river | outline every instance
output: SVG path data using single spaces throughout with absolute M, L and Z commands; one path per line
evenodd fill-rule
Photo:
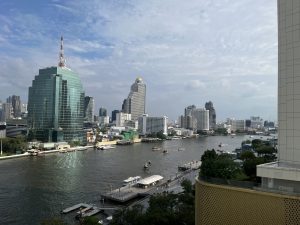
M 232 138 L 229 136 L 213 136 L 209 137 L 202 137 L 191 139 L 186 139 L 167 141 L 156 143 L 142 143 L 126 146 L 117 146 L 116 148 L 105 151 L 95 150 L 80 151 L 62 154 L 63 153 L 52 154 L 35 157 L 27 157 L 0 161 L 0 224 L 21 225 L 38 225 L 42 219 L 58 216 L 61 209 L 81 202 L 94 203 L 100 202 L 100 194 L 120 186 L 123 180 L 131 176 L 135 176 L 139 175 L 145 177 L 154 174 L 158 174 L 167 178 L 176 174 L 178 165 L 187 162 L 194 160 L 199 160 L 205 150 L 214 148 L 219 150 L 218 143 L 224 143 L 223 150 L 231 151 L 240 146 L 242 141 L 246 139 L 246 136 L 236 136 Z M 152 151 L 152 146 L 158 146 L 168 150 L 168 155 L 158 151 Z M 152 164 L 150 170 L 144 171 L 143 166 L 149 159 Z M 178 151 L 179 147 L 185 148 L 185 151 Z

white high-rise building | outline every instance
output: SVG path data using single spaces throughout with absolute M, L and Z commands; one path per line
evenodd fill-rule
M 300 107 L 300 23 L 300 0 L 278 0 L 278 86 L 278 125 L 279 129 L 278 138 L 278 162 L 264 164 L 257 166 L 257 175 L 262 177 L 262 188 L 293 193 L 300 193 Z
M 127 99 L 124 100 L 122 108 L 123 112 L 126 113 L 131 114 L 131 120 L 135 120 L 140 116 L 144 114 L 145 114 L 145 110 L 146 92 L 146 86 L 143 82 L 142 78 L 137 78 L 133 84 L 132 84 L 130 92 L 127 98 Z
M 138 118 L 138 130 L 139 134 L 143 135 L 161 132 L 163 132 L 163 134 L 167 135 L 167 127 L 168 117 L 165 116 L 161 117 L 149 117 L 148 114 L 144 114 Z
M 208 131 L 209 129 L 209 110 L 204 109 L 200 108 L 199 108 L 192 110 L 192 115 L 193 121 L 195 121 L 196 126 L 196 130 L 201 131 Z
M 131 114 L 120 112 L 118 113 L 116 113 L 116 126 L 118 127 L 122 127 L 126 125 L 126 121 L 130 121 L 131 119 Z

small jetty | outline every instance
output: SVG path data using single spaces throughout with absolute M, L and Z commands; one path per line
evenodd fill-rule
M 80 208 L 87 208 L 91 206 L 85 203 L 80 203 L 78 204 L 77 204 L 73 206 L 67 208 L 63 210 L 62 211 L 63 214 L 65 214 Z
M 201 165 L 201 161 L 199 161 L 195 160 L 197 161 L 193 161 L 183 164 L 184 165 L 179 165 L 178 168 L 179 171 L 191 170 L 195 170 L 199 169 Z
M 121 141 L 117 141 L 116 144 L 119 145 L 129 145 L 133 144 L 133 142 L 128 140 L 119 140 Z
M 151 194 L 152 189 L 155 188 L 158 183 L 162 180 L 163 180 L 163 177 L 159 175 L 152 175 L 152 176 L 142 179 L 137 182 L 134 185 L 130 186 L 121 187 L 117 189 L 113 190 L 102 195 L 103 198 L 106 199 L 117 202 L 121 203 L 125 203 L 129 201 L 138 197 L 143 197 Z

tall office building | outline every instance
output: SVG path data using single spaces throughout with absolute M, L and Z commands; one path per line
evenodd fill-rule
M 13 118 L 13 111 L 12 104 L 10 103 L 2 103 L 2 105 L 1 116 L 0 121 L 4 122 L 12 118 Z
M 116 114 L 120 112 L 120 110 L 113 110 L 111 116 L 111 118 L 112 122 L 116 121 Z
M 209 129 L 211 130 L 216 129 L 216 112 L 214 108 L 213 104 L 210 100 L 209 102 L 206 102 L 205 105 L 205 109 L 208 110 L 209 110 Z
M 82 84 L 78 75 L 70 69 L 66 67 L 63 49 L 63 38 L 61 38 L 61 43 L 58 66 L 40 69 L 38 74 L 32 82 L 32 86 L 29 87 L 28 108 L 28 122 L 29 134 L 31 138 L 43 141 L 59 141 L 64 140 L 69 142 L 74 141 L 84 141 L 83 127 L 84 113 L 84 93 Z
M 132 84 L 130 92 L 127 98 L 123 101 L 122 110 L 125 113 L 131 114 L 131 119 L 136 121 L 138 117 L 144 114 L 145 114 L 146 91 L 146 86 L 143 82 L 142 78 L 137 78 L 133 84 Z
M 103 108 L 104 107 L 100 107 L 99 110 L 99 117 L 106 117 L 107 115 L 107 109 Z
M 290 192 L 295 192 L 300 193 L 300 135 L 300 48 L 300 0 L 278 0 L 278 87 L 278 125 L 279 129 L 278 134 L 278 162 L 269 164 L 259 165 L 257 169 L 258 176 L 262 176 L 262 187 L 267 189 L 284 190 Z
M 85 96 L 84 101 L 84 121 L 87 122 L 93 122 L 94 120 L 94 106 L 95 108 L 94 98 L 89 96 Z
M 7 98 L 7 103 L 10 103 L 12 106 L 13 113 L 13 117 L 16 118 L 21 117 L 21 103 L 20 96 L 12 95 Z

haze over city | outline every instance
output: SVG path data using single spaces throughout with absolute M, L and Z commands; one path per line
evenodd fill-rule
M 186 2 L 177 0 L 152 1 L 64 1 L 54 0 L 43 1 L 33 0 L 25 1 L 12 0 L 0 2 L 0 61 L 2 65 L 0 76 L 0 98 L 3 102 L 11 94 L 20 95 L 23 101 L 27 102 L 28 88 L 40 68 L 58 65 L 59 36 L 63 35 L 65 40 L 65 54 L 68 66 L 78 73 L 82 81 L 86 94 L 95 98 L 96 109 L 102 106 L 109 110 L 120 109 L 123 99 L 127 96 L 130 86 L 137 77 L 141 76 L 147 85 L 146 112 L 152 115 L 166 115 L 171 119 L 176 119 L 190 103 L 203 108 L 206 101 L 211 100 L 216 108 L 218 121 L 227 117 L 248 118 L 252 115 L 258 115 L 268 120 L 275 120 L 277 116 L 277 46 L 276 1 L 264 0 L 244 1 L 224 0 L 214 1 L 194 0 Z

